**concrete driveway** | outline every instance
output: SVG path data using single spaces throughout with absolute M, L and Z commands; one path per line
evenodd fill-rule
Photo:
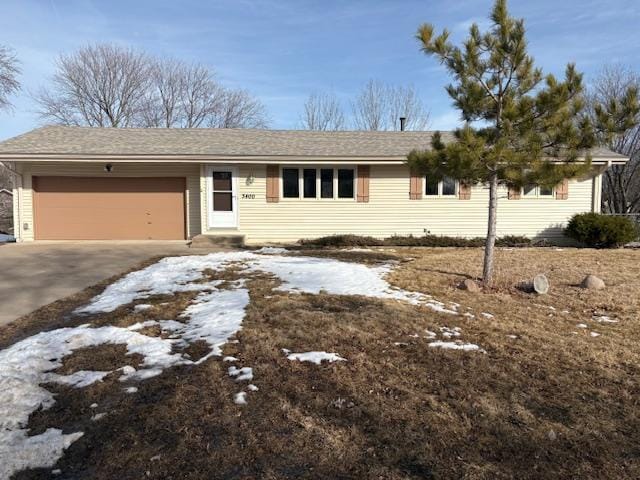
M 184 242 L 126 242 L 94 243 L 80 242 L 46 243 L 36 242 L 17 244 L 0 244 L 0 325 L 3 325 L 42 306 L 79 291 L 114 275 L 122 273 L 149 258 L 160 255 L 169 255 L 193 253 Z

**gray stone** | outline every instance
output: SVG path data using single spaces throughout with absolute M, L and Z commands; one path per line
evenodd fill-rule
M 597 290 L 601 290 L 605 288 L 605 284 L 603 280 L 596 276 L 589 273 L 583 280 L 580 285 L 583 289 Z
M 459 284 L 459 288 L 471 292 L 476 293 L 481 291 L 481 287 L 479 286 L 477 282 L 471 279 L 465 279 Z

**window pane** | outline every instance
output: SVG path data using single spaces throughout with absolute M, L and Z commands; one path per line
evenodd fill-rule
M 534 184 L 524 185 L 523 191 L 525 196 L 535 196 L 536 194 L 536 185 Z
M 338 169 L 338 198 L 353 198 L 354 194 L 354 173 L 353 169 Z
M 426 195 L 438 195 L 438 181 L 433 178 L 434 177 L 427 176 L 425 181 L 426 187 Z
M 553 188 L 551 187 L 540 186 L 539 189 L 539 195 L 542 196 L 551 196 L 553 193 Z
M 232 192 L 213 192 L 213 211 L 232 211 Z
M 213 190 L 218 191 L 232 191 L 232 173 L 224 171 L 214 171 L 213 174 Z
M 442 195 L 455 195 L 456 193 L 456 183 L 454 179 L 449 177 L 445 176 L 442 181 L 443 186 L 442 189 Z
M 333 198 L 333 169 L 321 169 L 321 198 Z
M 303 174 L 303 192 L 305 198 L 316 198 L 316 169 L 304 169 Z
M 299 184 L 298 180 L 299 176 L 298 169 L 286 168 L 282 170 L 283 186 L 283 196 L 286 198 L 299 198 Z

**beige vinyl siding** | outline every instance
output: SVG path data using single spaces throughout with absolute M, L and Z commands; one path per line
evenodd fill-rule
M 99 177 L 109 176 L 114 177 L 186 177 L 187 236 L 191 237 L 201 233 L 200 200 L 200 166 L 196 164 L 138 163 L 114 163 L 112 173 L 104 172 L 104 163 L 91 163 L 65 162 L 43 163 L 27 163 L 22 165 L 23 171 L 22 210 L 20 217 L 20 229 L 26 222 L 30 229 L 22 231 L 22 239 L 26 241 L 34 239 L 32 176 L 76 176 Z
M 409 200 L 409 170 L 404 166 L 372 165 L 370 173 L 370 195 L 368 203 L 358 203 L 354 200 L 300 199 L 281 198 L 278 203 L 266 203 L 266 166 L 241 165 L 240 169 L 239 188 L 239 224 L 238 233 L 245 234 L 247 243 L 292 242 L 302 238 L 312 238 L 326 235 L 348 233 L 381 237 L 393 235 L 422 235 L 427 231 L 433 234 L 471 237 L 486 235 L 488 189 L 478 186 L 473 187 L 470 201 L 456 198 L 437 198 L 426 196 L 419 200 Z M 561 229 L 574 213 L 591 211 L 593 182 L 590 178 L 582 181 L 570 181 L 568 201 L 551 198 L 524 198 L 517 200 L 507 200 L 507 188 L 500 188 L 498 212 L 498 235 L 526 235 L 530 237 L 557 239 L 562 237 Z M 255 199 L 242 199 L 242 193 L 255 193 Z M 252 173 L 256 181 L 248 186 L 245 180 Z M 206 208 L 203 208 L 203 225 L 206 225 Z M 202 196 L 201 203 L 206 206 L 206 198 Z

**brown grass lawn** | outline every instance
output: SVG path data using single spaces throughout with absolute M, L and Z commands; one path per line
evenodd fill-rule
M 640 250 L 500 249 L 497 260 L 498 282 L 496 290 L 476 295 L 454 288 L 462 278 L 480 275 L 481 249 L 392 249 L 376 253 L 321 253 L 372 263 L 393 256 L 402 260 L 388 280 L 402 288 L 429 293 L 441 301 L 460 303 L 462 313 L 469 307 L 475 318 L 437 313 L 427 308 L 365 298 L 322 295 L 292 295 L 273 291 L 274 279 L 256 277 L 248 282 L 252 300 L 236 343 L 227 344 L 224 353 L 241 359 L 236 365 L 253 367 L 258 392 L 248 392 L 248 405 L 237 406 L 232 398 L 241 387 L 225 373 L 229 365 L 216 357 L 201 365 L 167 370 L 161 376 L 139 383 L 138 394 L 126 394 L 115 374 L 85 389 L 50 386 L 58 393 L 54 408 L 32 414 L 29 427 L 37 434 L 49 427 L 85 432 L 56 465 L 63 473 L 54 478 L 95 479 L 375 479 L 640 478 Z M 69 315 L 72 309 L 87 302 L 103 285 L 43 308 L 0 331 L 0 340 L 5 346 L 33 331 L 88 322 Z M 147 319 L 174 318 L 195 294 L 153 298 L 154 309 L 135 313 L 131 305 L 90 319 L 93 324 L 127 325 Z M 61 371 L 114 368 L 124 364 L 125 348 L 104 346 L 68 356 Z M 461 327 L 463 341 L 478 344 L 486 353 L 429 348 L 424 332 L 442 327 Z M 288 361 L 280 349 L 296 351 L 321 350 L 338 353 L 349 361 L 319 365 Z M 552 288 L 547 296 L 533 296 L 513 287 L 540 272 L 547 274 Z M 575 287 L 586 273 L 595 273 L 608 283 L 604 292 L 588 292 Z M 50 478 L 51 469 L 24 471 L 15 478 Z M 597 323 L 593 315 L 607 315 L 619 323 Z M 92 414 L 107 412 L 102 420 L 90 421 Z M 480 312 L 490 312 L 495 318 L 485 318 Z M 201 355 L 196 345 L 192 357 Z

